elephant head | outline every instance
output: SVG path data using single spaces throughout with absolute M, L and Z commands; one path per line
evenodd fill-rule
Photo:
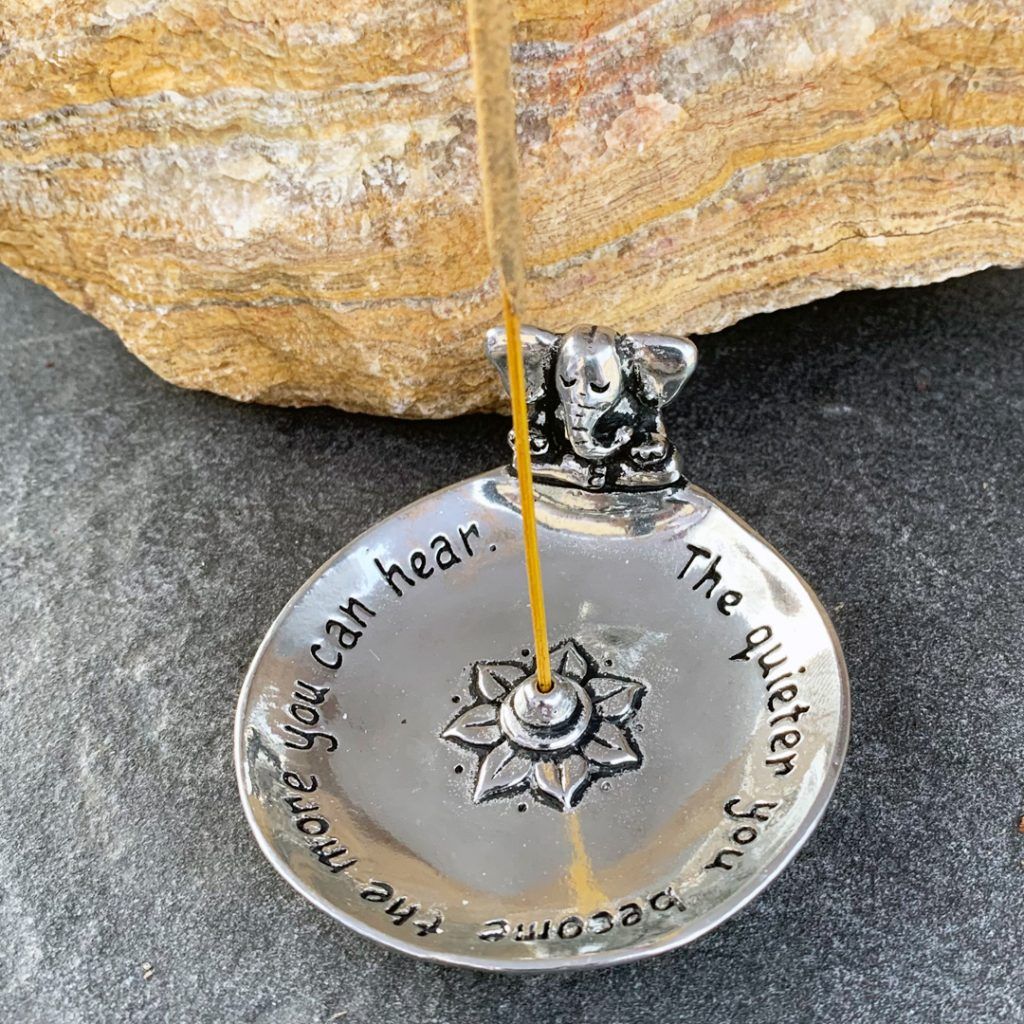
M 644 487 L 664 486 L 680 479 L 675 453 L 666 438 L 659 411 L 676 396 L 696 365 L 697 349 L 689 339 L 647 334 L 619 335 L 609 329 L 587 325 L 576 327 L 561 335 L 525 326 L 521 330 L 535 476 L 603 490 L 613 486 Z M 486 350 L 508 389 L 508 352 L 504 329 L 488 331 Z
M 619 430 L 610 444 L 601 445 L 597 439 L 598 426 L 605 414 L 618 405 L 623 396 L 624 372 L 614 333 L 601 328 L 577 327 L 563 336 L 559 345 L 554 371 L 555 388 L 560 402 L 558 414 L 565 424 L 566 435 L 573 450 L 582 460 L 604 460 L 629 441 L 629 431 Z

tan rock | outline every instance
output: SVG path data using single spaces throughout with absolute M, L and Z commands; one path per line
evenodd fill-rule
M 498 313 L 482 234 L 463 8 L 436 0 L 5 0 L 0 12 L 0 258 L 117 329 L 129 347 L 166 379 L 243 399 L 288 404 L 320 403 L 407 416 L 442 416 L 496 405 L 498 384 L 482 358 L 481 338 Z M 521 43 L 516 54 L 532 320 L 556 329 L 591 319 L 634 329 L 698 332 L 721 327 L 747 315 L 855 287 L 916 284 L 994 264 L 1024 264 L 1024 6 L 1017 1 L 897 0 L 564 0 L 518 3 Z

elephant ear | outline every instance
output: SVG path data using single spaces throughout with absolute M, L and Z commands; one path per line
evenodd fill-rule
M 624 338 L 629 347 L 629 360 L 638 396 L 648 404 L 661 409 L 675 398 L 696 367 L 698 355 L 697 347 L 690 339 L 651 334 L 630 334 Z
M 542 397 L 546 389 L 548 372 L 558 338 L 556 334 L 522 324 L 520 331 L 522 341 L 527 401 L 532 403 Z M 505 327 L 494 327 L 487 332 L 485 348 L 487 355 L 498 371 L 507 394 L 510 392 L 509 382 L 508 349 Z

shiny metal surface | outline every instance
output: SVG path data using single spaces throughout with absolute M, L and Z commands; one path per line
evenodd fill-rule
M 550 485 L 538 486 L 539 533 L 558 686 L 545 704 L 531 690 L 530 621 L 525 597 L 516 481 L 501 469 L 429 496 L 385 520 L 336 555 L 302 587 L 271 628 L 246 679 L 236 719 L 236 764 L 245 811 L 263 851 L 286 880 L 316 905 L 365 935 L 414 955 L 483 969 L 540 970 L 622 962 L 687 943 L 735 912 L 784 868 L 816 823 L 833 789 L 846 745 L 850 697 L 842 655 L 826 615 L 799 576 L 754 532 L 698 487 L 602 492 Z
M 523 354 L 534 479 L 595 490 L 646 489 L 674 485 L 683 479 L 679 458 L 666 433 L 660 410 L 675 398 L 697 364 L 697 348 L 689 339 L 650 334 L 620 334 L 607 327 L 580 325 L 559 336 L 536 327 L 522 326 Z M 487 332 L 486 351 L 508 389 L 508 353 L 504 327 Z

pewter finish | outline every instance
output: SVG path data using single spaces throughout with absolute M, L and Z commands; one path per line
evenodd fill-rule
M 640 686 L 610 708 L 639 759 L 624 772 L 591 775 L 588 751 L 606 687 L 573 677 L 559 657 L 557 696 L 541 708 L 529 689 L 533 652 L 521 557 L 521 525 L 516 480 L 497 470 L 425 498 L 381 523 L 336 555 L 303 586 L 275 622 L 254 660 L 241 694 L 236 727 L 236 765 L 245 810 L 258 842 L 276 869 L 308 900 L 363 934 L 418 957 L 490 970 L 530 971 L 621 963 L 684 944 L 718 924 L 757 894 L 792 858 L 818 820 L 835 785 L 846 744 L 850 698 L 842 654 L 826 615 L 799 576 L 755 533 L 698 487 L 594 492 L 540 484 L 537 508 L 552 644 L 579 652 L 589 671 Z M 532 767 L 516 784 L 481 793 L 481 759 L 512 736 Z M 449 735 L 468 709 L 486 706 L 480 721 L 480 746 Z M 556 768 L 535 771 L 548 755 Z
M 552 688 L 547 694 L 538 689 L 535 664 L 485 662 L 474 665 L 470 674 L 477 701 L 450 723 L 441 736 L 469 747 L 480 755 L 473 799 L 477 802 L 497 796 L 512 796 L 524 790 L 564 812 L 577 804 L 593 780 L 637 767 L 642 763 L 636 739 L 628 727 L 646 691 L 644 684 L 606 672 L 578 641 L 569 639 L 550 651 L 553 670 Z
M 528 325 L 521 328 L 530 432 L 531 461 L 535 479 L 581 487 L 588 490 L 647 489 L 676 485 L 683 478 L 679 458 L 665 431 L 660 409 L 674 399 L 696 366 L 697 349 L 689 339 L 649 334 L 619 334 L 606 327 L 578 326 L 560 336 Z M 487 332 L 486 350 L 508 389 L 508 350 L 504 327 Z

